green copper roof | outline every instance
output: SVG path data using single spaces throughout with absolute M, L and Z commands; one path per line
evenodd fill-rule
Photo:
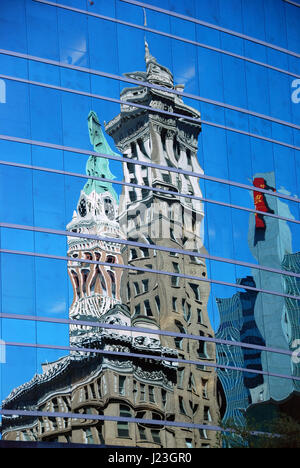
M 90 141 L 94 148 L 94 151 L 99 153 L 121 157 L 121 156 L 113 151 L 106 140 L 96 113 L 91 111 L 88 117 L 88 125 Z M 114 179 L 115 177 L 111 172 L 109 168 L 109 160 L 104 158 L 91 155 L 88 160 L 86 166 L 86 172 L 88 176 L 101 177 L 109 179 Z M 102 193 L 109 191 L 114 198 L 118 200 L 117 194 L 113 187 L 112 183 L 89 179 L 83 189 L 88 196 L 94 190 L 98 193 Z

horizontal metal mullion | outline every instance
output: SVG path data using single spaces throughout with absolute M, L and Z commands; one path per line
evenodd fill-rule
M 281 349 L 235 341 L 203 336 L 184 333 L 178 333 L 165 330 L 155 330 L 147 328 L 127 326 L 124 326 L 116 324 L 110 324 L 101 322 L 69 319 L 61 319 L 53 317 L 44 317 L 32 315 L 28 315 L 5 313 L 0 312 L 0 319 L 22 320 L 46 323 L 56 323 L 64 325 L 78 325 L 122 331 L 126 331 L 164 336 L 174 337 L 211 343 L 218 345 L 233 346 L 248 349 L 250 349 L 277 354 L 292 356 L 294 352 L 289 350 Z
M 173 253 L 201 258 L 212 261 L 220 262 L 240 266 L 247 268 L 251 268 L 276 274 L 298 278 L 300 278 L 300 273 L 297 273 L 286 270 L 281 270 L 257 264 L 250 263 L 232 259 L 228 259 L 224 257 L 218 257 L 207 254 L 181 249 L 166 247 L 155 244 L 150 244 L 129 240 L 99 236 L 88 234 L 75 233 L 70 231 L 66 231 L 48 228 L 44 228 L 35 226 L 22 225 L 10 223 L 0 222 L 0 228 L 23 230 L 42 233 L 87 239 L 103 241 L 104 242 L 115 243 L 123 245 L 128 245 L 134 247 L 144 248 L 171 253 Z
M 12 342 L 5 342 L 5 346 L 17 347 L 34 348 L 68 351 L 79 353 L 83 353 L 100 354 L 104 356 L 116 356 L 119 358 L 124 357 L 160 361 L 179 364 L 189 364 L 199 366 L 199 365 L 216 369 L 238 371 L 258 375 L 262 375 L 296 381 L 300 381 L 300 377 L 277 373 L 234 366 L 219 364 L 210 360 L 206 361 L 185 359 L 172 357 L 162 353 L 158 355 L 118 351 L 106 350 L 94 348 L 90 348 L 70 346 L 51 345 L 34 343 Z
M 214 431 L 224 431 L 226 430 L 218 426 L 205 425 L 164 420 L 156 420 L 141 418 L 115 416 L 80 413 L 75 413 L 67 412 L 65 413 L 44 411 L 22 410 L 17 409 L 13 410 L 2 409 L 0 412 L 3 416 L 11 416 L 18 415 L 23 416 L 46 417 L 58 417 L 78 420 L 83 419 L 94 421 L 101 421 L 124 422 L 142 424 L 149 424 L 158 426 L 176 427 L 190 429 L 202 429 Z
M 163 170 L 174 173 L 186 175 L 209 181 L 231 186 L 242 189 L 263 193 L 271 196 L 298 203 L 300 203 L 300 199 L 276 192 L 228 180 L 190 171 L 157 164 L 150 162 L 136 160 L 124 157 L 121 154 L 120 157 L 73 147 L 56 144 L 18 137 L 0 134 L 0 140 L 43 147 L 51 149 L 59 150 L 78 154 L 98 157 L 116 161 L 123 163 L 128 163 Z
M 248 212 L 265 216 L 297 224 L 300 224 L 300 221 L 292 218 L 288 218 L 272 213 L 260 211 L 250 208 L 210 199 L 203 197 L 162 189 L 155 187 L 120 181 L 113 179 L 104 178 L 75 173 L 68 171 L 64 171 L 57 169 L 47 168 L 21 163 L 16 163 L 8 161 L 0 161 L 0 164 L 8 166 L 51 173 L 68 176 L 101 181 L 123 186 L 127 186 L 159 193 L 176 196 L 178 198 L 186 198 L 216 205 Z
M 228 29 L 196 18 L 172 11 L 161 8 L 147 3 L 134 0 L 118 0 L 120 1 L 137 6 L 155 11 L 170 16 L 207 27 L 242 39 L 264 46 L 295 57 L 300 59 L 300 54 L 294 51 L 280 47 L 275 44 L 260 40 L 260 39 L 240 33 L 236 31 Z M 298 5 L 293 2 L 291 2 L 297 6 L 300 6 L 298 3 Z M 39 2 L 41 0 L 34 0 Z M 284 0 L 290 2 L 291 4 L 290 0 Z
M 282 0 L 285 1 L 285 2 L 290 4 L 292 5 L 300 8 L 300 4 L 295 2 L 296 1 L 290 0 Z
M 294 300 L 300 300 L 300 296 L 296 296 L 284 293 L 277 292 L 249 286 L 206 278 L 181 273 L 177 273 L 161 270 L 151 269 L 116 263 L 103 262 L 99 261 L 62 256 L 32 252 L 14 250 L 1 248 L 0 253 L 16 255 L 30 256 L 40 258 L 47 258 L 49 259 L 66 261 L 75 263 L 96 264 L 104 266 L 108 266 L 111 268 L 120 268 L 125 270 L 129 270 L 155 274 L 160 275 L 166 275 L 170 277 L 174 276 L 179 278 L 192 280 L 235 288 L 245 290 L 276 296 L 282 297 Z
M 153 107 L 119 99 L 96 94 L 90 93 L 83 91 L 63 87 L 21 78 L 14 77 L 0 74 L 0 78 L 42 87 L 84 96 L 102 100 L 132 107 L 146 110 L 150 112 L 154 112 L 189 121 L 222 129 L 257 139 L 265 141 L 282 146 L 292 149 L 300 151 L 300 147 L 282 141 L 256 134 L 243 130 L 214 122 L 206 121 L 205 120 L 186 116 L 185 115 L 167 111 Z
M 299 77 L 299 75 L 277 67 L 244 56 L 212 46 L 205 44 L 179 36 L 173 35 L 173 34 L 161 31 L 155 29 L 121 20 L 116 18 L 108 17 L 100 14 L 94 13 L 89 11 L 67 6 L 67 5 L 58 4 L 44 0 L 34 0 L 34 1 L 48 5 L 53 6 L 86 15 L 123 25 L 155 34 L 173 39 L 190 44 L 203 48 L 239 59 L 283 73 L 292 76 Z

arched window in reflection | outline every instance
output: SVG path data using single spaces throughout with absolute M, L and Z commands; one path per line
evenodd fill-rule
M 188 384 L 188 390 L 193 391 L 191 392 L 197 393 L 197 390 L 195 380 L 193 373 L 190 373 Z
M 116 285 L 115 274 L 111 270 L 107 270 L 107 272 L 110 278 L 111 284 L 111 293 L 113 298 L 117 297 L 116 296 Z
M 144 311 L 145 315 L 149 317 L 153 316 L 152 310 L 151 307 L 150 302 L 148 299 L 144 301 Z
M 93 276 L 92 280 L 90 284 L 90 293 L 93 294 L 95 293 L 95 289 L 98 273 L 99 266 L 97 265 L 96 265 Z
M 198 354 L 199 358 L 205 359 L 208 358 L 206 347 L 206 342 L 201 340 L 199 341 Z M 203 337 L 205 336 L 204 332 L 200 331 L 199 335 Z
M 85 252 L 84 254 L 84 258 L 88 260 L 93 260 L 93 257 L 91 252 Z
M 75 270 L 71 270 L 71 274 L 74 281 L 74 283 L 75 285 L 77 298 L 81 297 L 80 296 L 79 281 L 78 276 Z
M 160 433 L 160 431 L 156 429 L 151 429 L 151 433 L 153 442 L 159 444 L 161 444 Z
M 116 263 L 116 257 L 112 255 L 108 255 L 106 261 L 108 263 L 112 263 L 112 264 Z
M 82 291 L 84 295 L 86 295 L 87 289 L 87 281 L 90 271 L 89 269 L 81 269 L 82 281 Z
M 191 410 L 192 410 L 192 413 L 194 416 L 197 411 L 199 407 L 199 404 L 195 403 L 194 402 L 190 400 L 189 402 Z
M 99 269 L 99 271 L 100 281 L 102 290 L 102 294 L 103 296 L 107 296 L 107 287 L 105 279 L 103 275 Z
M 153 386 L 149 385 L 149 402 L 151 403 L 155 403 L 155 391 Z
M 130 249 L 130 256 L 129 260 L 133 260 L 138 258 L 137 250 L 135 249 Z
M 178 397 L 179 405 L 179 410 L 181 414 L 187 414 L 186 411 L 186 410 L 183 398 L 184 397 L 180 396 Z
M 174 340 L 176 349 L 183 349 L 183 338 L 181 337 L 175 337 Z M 186 330 L 184 326 L 180 322 L 176 320 L 175 323 L 179 331 L 179 333 L 184 334 L 186 333 Z

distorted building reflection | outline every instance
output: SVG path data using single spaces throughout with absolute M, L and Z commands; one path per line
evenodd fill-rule
M 220 325 L 216 335 L 218 339 L 238 342 L 255 345 L 264 346 L 264 342 L 255 322 L 254 315 L 254 309 L 257 297 L 257 291 L 247 291 L 243 292 L 238 292 L 232 298 L 217 299 L 217 303 L 220 315 Z M 245 422 L 244 413 L 255 397 L 254 394 L 257 388 L 263 384 L 263 377 L 258 374 L 254 374 L 232 369 L 219 369 L 218 374 L 225 393 L 226 401 L 226 411 L 223 417 L 223 422 L 233 421 L 242 426 Z M 261 359 L 261 351 L 249 348 L 243 348 L 239 346 L 232 346 L 224 344 L 217 344 L 217 360 L 218 364 L 240 368 L 262 370 Z M 238 280 L 238 284 L 248 286 L 255 287 L 254 279 L 251 276 Z
M 73 301 L 70 308 L 70 345 L 78 350 L 54 362 L 43 365 L 43 373 L 35 376 L 31 381 L 13 390 L 3 403 L 3 409 L 39 410 L 48 413 L 43 417 L 3 416 L 2 434 L 5 440 L 31 440 L 126 446 L 157 447 L 208 447 L 216 444 L 216 434 L 211 431 L 187 427 L 193 424 L 218 425 L 219 411 L 216 370 L 208 364 L 217 362 L 214 343 L 158 334 L 160 330 L 212 338 L 214 334 L 208 316 L 207 307 L 210 291 L 209 282 L 205 281 L 207 274 L 205 262 L 193 253 L 205 253 L 203 234 L 204 211 L 198 178 L 165 170 L 123 162 L 125 185 L 119 200 L 111 182 L 113 175 L 103 154 L 121 157 L 110 148 L 96 113 L 90 112 L 88 119 L 90 140 L 96 153 L 87 160 L 86 173 L 89 178 L 81 191 L 76 209 L 68 226 L 68 271 L 73 290 Z M 179 95 L 141 85 L 123 89 L 121 99 L 155 108 L 151 111 L 121 104 L 121 113 L 105 125 L 105 132 L 112 137 L 121 154 L 134 161 L 145 161 L 171 168 L 182 168 L 203 174 L 197 159 L 198 139 L 201 128 L 199 112 L 185 104 Z M 129 73 L 128 77 L 177 90 L 171 72 L 153 58 L 145 42 L 146 72 Z M 165 115 L 154 109 L 184 114 L 186 119 Z M 78 419 L 69 417 L 54 413 L 78 413 Z M 101 322 L 112 327 L 95 327 L 92 322 Z M 180 277 L 180 273 L 201 279 L 189 280 Z M 175 249 L 189 251 L 191 255 L 176 254 Z M 125 422 L 122 418 L 138 418 L 136 423 Z M 117 267 L 122 264 L 131 266 L 133 270 Z M 165 425 L 164 421 L 176 421 L 176 425 Z M 118 353 L 130 353 L 135 355 L 123 357 Z M 135 242 L 143 243 L 144 247 L 134 247 Z M 136 331 L 127 331 L 126 327 L 137 327 Z M 185 361 L 201 361 L 198 366 Z M 129 240 L 127 246 L 117 240 Z M 179 364 L 167 358 L 182 360 Z M 84 415 L 92 415 L 95 419 L 87 419 Z M 139 184 L 138 188 L 126 183 Z M 184 193 L 196 198 L 183 197 Z M 151 355 L 162 359 L 151 359 Z
M 155 190 L 124 186 L 120 202 L 120 227 L 128 240 L 149 245 L 149 248 L 124 247 L 122 253 L 125 263 L 140 268 L 145 271 L 124 271 L 122 278 L 122 299 L 131 310 L 134 326 L 147 327 L 155 326 L 173 332 L 213 337 L 213 330 L 208 318 L 207 307 L 210 290 L 209 283 L 199 280 L 192 280 L 164 274 L 151 274 L 151 269 L 155 270 L 206 278 L 207 272 L 205 262 L 199 257 L 150 248 L 152 244 L 173 250 L 184 249 L 191 252 L 204 253 L 203 236 L 204 211 L 198 178 L 153 167 L 147 167 L 126 162 L 124 166 L 125 182 L 151 187 Z M 186 119 L 167 115 L 122 104 L 121 113 L 105 126 L 106 131 L 114 140 L 117 147 L 124 156 L 135 161 L 154 163 L 161 166 L 203 173 L 197 158 L 198 138 L 201 128 L 199 112 L 185 104 L 181 96 L 159 89 L 146 87 L 142 85 L 123 89 L 121 94 L 122 100 L 141 104 L 161 110 L 185 115 Z M 174 388 L 174 409 L 176 421 L 187 423 L 194 421 L 218 424 L 219 414 L 216 393 L 217 376 L 213 369 L 202 365 L 196 366 L 180 364 L 177 375 L 177 384 Z M 213 343 L 161 336 L 162 345 L 176 350 L 180 359 L 215 362 L 215 347 Z M 133 80 L 146 82 L 170 89 L 183 90 L 183 86 L 175 86 L 171 72 L 153 57 L 146 41 L 145 46 L 146 72 L 135 72 L 126 74 Z M 187 437 L 195 447 L 207 442 L 201 431 L 188 432 L 176 427 L 175 432 L 176 446 L 184 446 Z M 180 194 L 188 194 L 199 198 L 184 197 Z
M 276 197 L 253 190 L 255 209 L 261 213 L 251 214 L 249 222 L 248 243 L 251 252 L 258 264 L 270 269 L 251 269 L 251 276 L 238 281 L 243 284 L 263 290 L 272 290 L 280 295 L 249 291 L 237 294 L 231 298 L 217 299 L 221 323 L 216 336 L 225 339 L 240 341 L 272 349 L 280 349 L 283 353 L 275 353 L 265 350 L 245 350 L 232 346 L 217 345 L 217 362 L 264 372 L 264 374 L 240 374 L 235 371 L 217 371 L 225 392 L 227 406 L 223 421 L 232 420 L 242 425 L 246 414 L 262 421 L 284 412 L 295 418 L 300 418 L 299 412 L 295 411 L 295 405 L 299 398 L 299 383 L 290 379 L 278 378 L 273 375 L 299 376 L 299 364 L 293 363 L 290 353 L 294 342 L 299 335 L 299 305 L 297 300 L 281 296 L 280 293 L 298 295 L 298 277 L 271 272 L 273 270 L 285 271 L 299 273 L 298 253 L 292 254 L 292 236 L 287 221 L 262 214 L 269 213 L 293 219 L 288 204 Z M 275 192 L 275 174 L 271 172 L 256 174 L 253 179 L 255 187 Z

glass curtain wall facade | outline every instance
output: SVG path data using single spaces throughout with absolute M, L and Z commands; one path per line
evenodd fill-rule
M 13 0 L 0 2 L 0 143 L 1 159 L 0 250 L 1 262 L 0 361 L 1 441 L 97 445 L 103 447 L 188 448 L 221 448 L 222 426 L 230 421 L 243 426 L 248 416 L 260 421 L 284 414 L 300 421 L 300 262 L 299 210 L 300 194 L 300 0 L 104 0 Z

